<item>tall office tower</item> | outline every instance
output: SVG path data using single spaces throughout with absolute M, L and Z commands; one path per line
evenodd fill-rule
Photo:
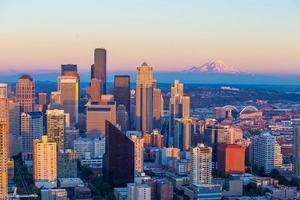
M 99 79 L 93 78 L 90 83 L 90 84 L 87 89 L 86 91 L 88 99 L 92 101 L 100 101 L 100 96 L 101 92 L 100 83 L 101 83 Z
M 62 64 L 61 67 L 61 76 L 71 76 L 78 77 L 79 79 L 79 75 L 77 71 L 77 65 L 75 64 Z
M 196 120 L 192 118 L 178 118 L 180 119 L 175 119 L 175 126 L 174 143 L 174 147 L 181 149 L 181 151 L 189 151 L 190 147 L 192 146 L 194 133 L 195 129 Z
M 78 105 L 79 99 L 79 78 L 74 76 L 61 76 L 59 77 L 58 78 L 58 91 L 60 91 L 60 101 L 63 106 L 65 113 L 69 113 L 70 119 L 70 124 L 71 126 L 75 126 L 78 122 L 78 109 L 79 103 Z
M 144 154 L 144 139 L 142 137 L 135 135 L 130 135 L 129 137 L 132 141 L 134 144 L 134 156 L 135 170 L 135 174 L 138 174 L 143 172 Z
M 243 174 L 245 171 L 245 147 L 237 144 L 218 144 L 218 163 L 217 167 L 219 171 L 223 172 L 225 174 L 233 174 L 231 173 Z
M 8 118 L 9 117 L 8 108 L 9 107 L 7 98 L 0 98 L 0 162 L 0 199 L 7 199 L 8 191 L 8 158 L 9 154 L 8 150 L 9 125 L 9 121 Z
M 156 129 L 161 129 L 162 120 L 163 106 L 163 98 L 161 92 L 161 90 L 157 88 L 154 88 L 153 91 L 153 128 Z
M 16 99 L 17 101 L 20 105 L 21 112 L 32 112 L 34 108 L 35 98 L 35 83 L 32 78 L 28 75 L 22 75 L 18 80 L 16 86 Z
M 117 111 L 116 118 L 117 116 L 116 122 L 121 128 L 122 131 L 125 132 L 127 131 L 129 126 L 129 122 L 128 118 L 129 118 L 127 110 L 126 112 L 126 107 L 122 104 L 121 104 L 117 107 Z
M 41 105 L 46 106 L 48 103 L 48 97 L 47 93 L 39 93 L 38 96 L 39 105 Z
M 212 148 L 204 145 L 205 144 L 198 144 L 198 146 L 193 148 L 192 149 L 192 171 L 191 176 L 192 184 L 211 184 L 212 176 Z
M 56 186 L 57 174 L 57 146 L 55 142 L 49 142 L 47 136 L 42 136 L 41 140 L 38 139 L 34 140 L 34 166 L 34 172 L 33 174 L 35 183 L 37 187 L 41 187 L 47 185 L 52 185 Z
M 131 123 L 130 127 L 132 130 L 136 129 L 136 94 L 134 89 L 130 91 L 130 125 Z
M 300 123 L 298 124 L 294 124 L 294 137 L 293 154 L 293 169 L 294 175 L 298 176 L 299 178 L 300 174 L 300 127 Z
M 18 140 L 20 135 L 21 127 L 20 112 L 20 108 L 19 103 L 18 103 L 13 100 L 9 100 L 9 122 L 13 122 L 11 123 L 9 123 L 9 158 L 11 158 L 21 152 L 21 148 L 20 147 L 21 145 Z
M 108 182 L 114 187 L 125 187 L 129 183 L 134 182 L 134 154 L 135 150 L 134 143 L 124 134 L 116 127 L 110 122 L 106 121 L 106 132 L 104 161 L 104 165 L 103 171 L 104 175 L 104 179 Z
M 131 183 L 127 184 L 128 195 L 127 200 L 151 200 L 151 187 L 149 185 L 145 184 L 144 184 Z
M 171 87 L 171 95 L 169 105 L 169 113 L 170 111 L 169 118 L 169 133 L 168 144 L 170 145 L 174 145 L 175 124 L 175 119 L 180 118 L 189 118 L 190 116 L 190 104 L 189 100 L 190 100 L 188 96 L 184 96 L 183 91 L 183 85 L 181 82 L 180 84 L 178 80 L 175 80 Z
M 114 87 L 113 92 L 117 107 L 120 105 L 124 105 L 127 113 L 128 115 L 127 128 L 131 127 L 130 126 L 130 104 L 131 106 L 130 97 L 130 76 L 128 75 L 115 75 L 114 78 Z M 122 131 L 128 131 L 126 130 L 128 129 L 124 130 Z
M 24 111 L 21 115 L 21 125 L 22 145 L 23 149 L 22 150 L 22 156 L 23 160 L 32 160 L 33 158 L 33 141 L 36 139 L 40 139 L 43 134 L 43 116 L 41 112 L 34 112 L 24 113 Z
M 140 67 L 137 68 L 136 92 L 136 129 L 140 131 L 145 131 L 150 132 L 152 131 L 153 119 L 153 88 L 152 84 L 153 80 L 153 74 L 152 67 L 148 66 L 147 63 L 143 63 Z
M 62 150 L 58 151 L 58 156 L 57 161 L 58 159 L 57 166 L 57 177 L 60 178 L 76 178 L 77 176 L 77 163 L 78 155 L 74 150 L 70 149 L 65 149 L 67 150 Z
M 8 85 L 5 83 L 0 83 L 0 98 L 7 98 L 8 96 Z
M 97 48 L 94 52 L 94 64 L 92 67 L 91 72 L 91 79 L 95 78 L 99 80 L 101 85 L 100 86 L 102 94 L 106 94 L 106 49 L 101 48 Z
M 47 110 L 46 114 L 47 116 L 47 131 L 48 141 L 50 142 L 54 142 L 56 143 L 59 150 L 63 150 L 64 148 L 64 141 L 65 123 L 65 115 L 64 110 L 61 110 L 55 109 L 53 110 Z
M 269 133 L 263 133 L 256 137 L 253 141 L 253 152 L 254 164 L 260 168 L 263 167 L 265 173 L 268 174 L 270 173 L 272 169 L 283 166 L 282 165 L 282 159 L 281 148 L 277 141 L 276 142 L 276 137 L 272 135 Z
M 90 101 L 85 105 L 86 107 L 86 125 L 87 133 L 90 134 L 99 134 L 103 136 L 106 135 L 105 120 L 106 122 L 106 120 L 110 122 L 114 125 L 116 124 L 116 103 L 115 103 L 113 95 L 102 95 L 101 97 L 101 101 L 99 102 L 94 102 Z

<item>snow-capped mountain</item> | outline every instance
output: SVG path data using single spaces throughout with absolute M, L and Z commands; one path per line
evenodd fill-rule
M 216 61 L 211 61 L 206 63 L 202 65 L 197 67 L 196 66 L 189 68 L 191 69 L 185 70 L 184 71 L 184 72 L 209 73 L 241 73 L 235 69 L 235 68 L 224 63 L 223 61 L 219 60 L 214 60 Z

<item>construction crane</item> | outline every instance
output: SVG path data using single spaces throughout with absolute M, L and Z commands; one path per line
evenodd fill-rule
M 21 198 L 28 198 L 37 199 L 38 197 L 38 195 L 36 194 L 20 195 L 17 195 L 17 188 L 15 188 L 14 191 L 13 195 L 9 196 L 8 199 L 11 200 L 15 200 Z

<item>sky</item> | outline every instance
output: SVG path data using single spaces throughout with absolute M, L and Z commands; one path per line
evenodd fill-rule
M 102 47 L 107 49 L 108 71 L 120 71 L 135 70 L 144 60 L 157 71 L 177 71 L 200 65 L 211 60 L 222 60 L 227 64 L 233 66 L 240 71 L 259 73 L 284 74 L 300 74 L 300 0 L 191 0 L 187 1 L 177 0 L 153 0 L 149 1 L 131 0 L 85 0 L 53 0 L 49 1 L 31 0 L 0 0 L 0 72 L 51 71 L 60 70 L 60 65 L 70 63 L 77 64 L 80 71 L 88 71 L 93 61 L 93 48 Z

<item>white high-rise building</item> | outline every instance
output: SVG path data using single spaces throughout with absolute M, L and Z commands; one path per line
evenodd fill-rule
M 33 176 L 34 174 L 34 180 L 37 187 L 41 187 L 43 186 L 47 188 L 50 187 L 56 187 L 57 173 L 57 144 L 54 142 L 48 142 L 48 140 L 47 136 L 42 136 L 41 140 L 38 139 L 34 140 L 34 171 Z
M 272 135 L 269 133 L 263 133 L 256 137 L 253 141 L 253 156 L 254 164 L 258 166 L 259 168 L 263 167 L 264 168 L 264 172 L 268 174 L 270 173 L 272 169 L 283 166 L 282 165 L 282 159 L 281 148 L 277 141 L 276 142 L 276 137 Z
M 197 144 L 199 145 L 193 148 L 192 149 L 192 167 L 191 178 L 192 184 L 211 184 L 212 176 L 212 148 L 204 145 L 205 144 Z
M 74 149 L 78 154 L 78 158 L 81 159 L 101 158 L 102 158 L 105 152 L 105 137 L 97 137 L 95 138 L 78 138 L 75 140 L 74 141 Z

